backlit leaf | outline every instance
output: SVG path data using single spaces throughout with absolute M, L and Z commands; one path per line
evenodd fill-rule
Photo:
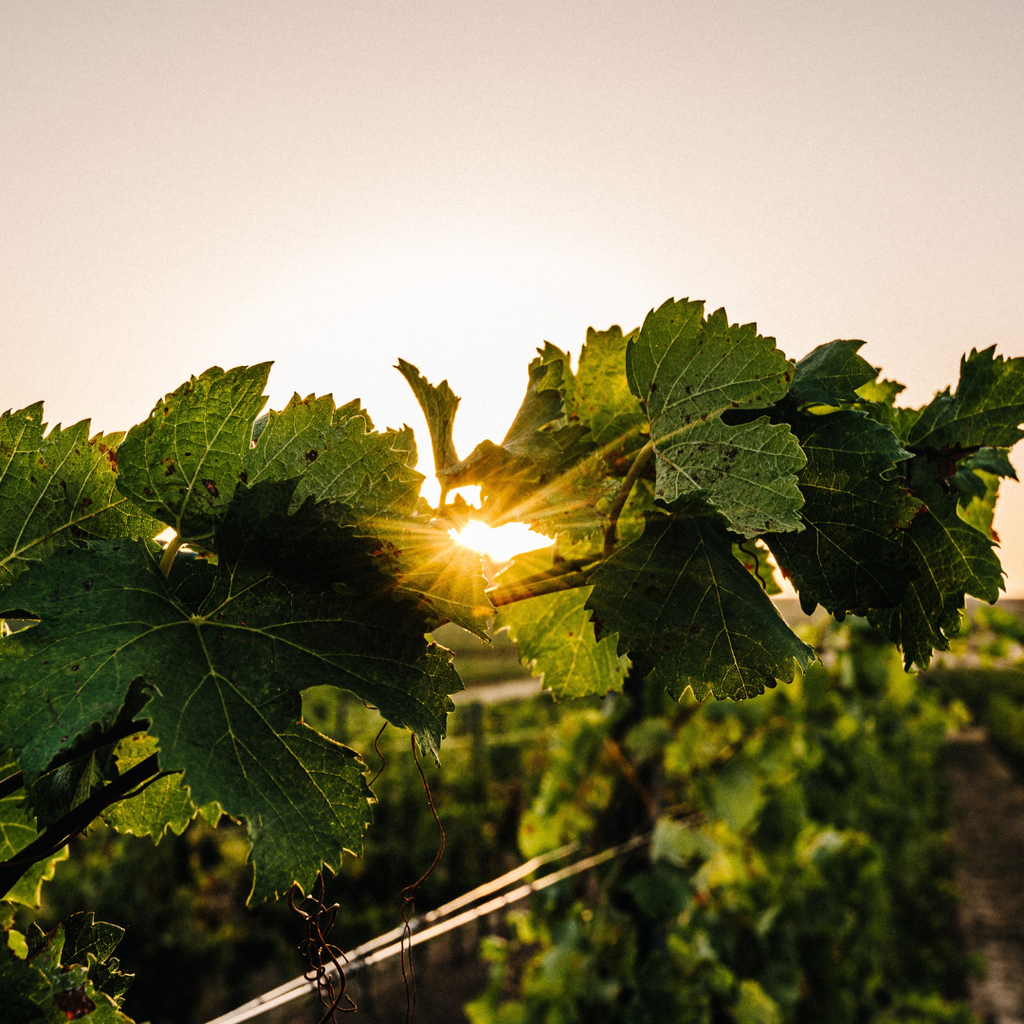
M 263 363 L 250 367 L 237 367 L 226 372 L 215 366 L 190 379 L 156 405 L 147 420 L 131 429 L 118 451 L 118 489 L 148 513 L 173 528 L 185 539 L 201 542 L 211 537 L 215 520 L 227 508 L 244 473 L 244 461 L 249 450 L 255 420 L 265 401 L 264 390 L 271 364 Z
M 681 498 L 698 495 L 723 512 L 734 531 L 749 537 L 765 532 L 802 529 L 798 512 L 803 500 L 796 482 L 796 474 L 806 461 L 787 424 L 772 424 L 765 415 L 735 423 L 725 421 L 723 414 L 768 407 L 786 395 L 795 367 L 775 348 L 774 339 L 759 336 L 754 325 L 729 325 L 724 309 L 704 319 L 702 302 L 669 301 L 649 313 L 637 339 L 628 343 L 626 363 L 631 388 L 646 410 L 657 457 L 656 497 L 670 507 Z

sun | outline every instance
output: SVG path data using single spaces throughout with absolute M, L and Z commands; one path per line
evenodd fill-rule
M 535 532 L 524 523 L 511 523 L 496 527 L 490 527 L 480 521 L 472 520 L 460 531 L 453 528 L 449 531 L 451 537 L 457 542 L 473 550 L 486 555 L 495 563 L 509 562 L 515 555 L 554 544 L 554 539 Z

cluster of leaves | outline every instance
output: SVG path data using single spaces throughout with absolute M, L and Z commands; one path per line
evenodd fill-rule
M 919 411 L 895 407 L 899 386 L 882 380 L 858 354 L 859 342 L 831 342 L 794 364 L 752 325 L 730 325 L 723 309 L 705 318 L 703 303 L 669 300 L 632 333 L 590 331 L 574 372 L 568 355 L 548 344 L 530 365 L 527 394 L 506 436 L 459 459 L 451 437 L 458 400 L 446 383 L 433 387 L 407 362 L 398 364 L 424 409 L 443 495 L 438 509 L 422 500 L 411 430 L 376 430 L 357 400 L 338 407 L 330 396 L 310 396 L 260 418 L 269 365 L 208 370 L 162 398 L 147 420 L 123 434 L 89 436 L 88 423 L 45 431 L 41 404 L 0 416 L 0 611 L 10 629 L 0 642 L 0 754 L 18 766 L 0 784 L 10 822 L 0 892 L 8 893 L 34 863 L 46 874 L 67 839 L 101 812 L 114 828 L 154 838 L 183 829 L 194 814 L 245 821 L 252 846 L 254 902 L 278 896 L 360 850 L 373 799 L 358 752 L 312 728 L 301 719 L 301 691 L 323 685 L 347 689 L 437 757 L 460 678 L 429 631 L 449 621 L 484 637 L 489 622 L 511 630 L 528 662 L 560 698 L 620 690 L 629 671 L 671 694 L 741 698 L 792 679 L 814 654 L 781 620 L 769 600 L 769 549 L 809 606 L 866 615 L 921 666 L 957 627 L 966 592 L 994 601 L 1002 580 L 990 522 L 1000 477 L 1014 473 L 1006 455 L 1024 419 L 1024 361 L 975 351 L 962 362 L 960 383 Z M 492 523 L 526 521 L 556 536 L 555 546 L 515 563 L 489 590 L 478 558 L 449 537 L 472 514 Z M 470 483 L 481 488 L 480 510 L 447 493 Z
M 637 721 L 627 695 L 617 696 L 609 713 L 582 715 L 564 724 L 562 750 L 550 759 L 545 783 L 519 830 L 523 853 L 537 853 L 573 838 L 601 847 L 614 821 L 638 803 L 636 787 L 646 786 L 654 832 L 649 849 L 612 863 L 584 887 L 567 881 L 545 892 L 530 911 L 511 914 L 512 937 L 485 939 L 484 952 L 493 964 L 490 988 L 467 1009 L 474 1024 L 514 1024 L 591 1019 L 629 1024 L 669 1020 L 692 1024 L 731 1020 L 752 1024 L 827 1021 L 842 1024 L 971 1024 L 974 1018 L 961 998 L 963 964 L 951 927 L 954 914 L 945 787 L 936 763 L 946 730 L 964 720 L 904 672 L 892 647 L 862 620 L 852 619 L 818 640 L 830 653 L 829 668 L 815 664 L 791 686 L 753 702 L 674 706 L 647 688 L 648 713 Z
M 38 927 L 33 926 L 26 935 L 11 932 L 11 941 L 0 946 L 0 989 L 3 993 L 5 1020 L 55 1024 L 85 1018 L 96 1024 L 127 1024 L 128 1020 L 118 1009 L 132 976 L 120 972 L 118 961 L 112 954 L 125 930 L 117 926 L 93 921 L 93 913 L 77 913 L 45 935 Z

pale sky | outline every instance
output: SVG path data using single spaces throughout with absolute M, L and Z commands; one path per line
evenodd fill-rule
M 379 426 L 411 424 L 428 456 L 425 425 L 394 363 L 400 355 L 463 397 L 455 440 L 463 456 L 483 437 L 501 439 L 521 398 L 529 358 L 544 339 L 577 352 L 588 325 L 633 327 L 668 296 L 700 298 L 770 335 L 793 358 L 834 337 L 863 337 L 865 357 L 908 385 L 908 402 L 921 403 L 956 377 L 961 352 L 995 343 L 1006 355 L 1024 355 L 1024 6 L 1021 0 L 586 2 L 181 0 L 0 0 L 0 409 L 45 399 L 50 423 L 91 416 L 96 428 L 120 429 L 143 419 L 159 397 L 202 369 L 274 359 L 271 402 L 280 407 L 295 390 L 362 398 Z M 1024 500 L 1011 484 L 996 517 L 1010 592 L 1024 596 Z

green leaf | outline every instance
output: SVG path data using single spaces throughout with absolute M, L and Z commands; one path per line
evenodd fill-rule
M 297 724 L 300 690 L 325 684 L 344 687 L 377 706 L 388 721 L 412 729 L 436 758 L 451 702 L 448 694 L 462 688 L 447 652 L 422 640 L 422 620 L 386 597 L 371 600 L 339 594 L 329 580 L 336 562 L 324 544 L 308 552 L 305 563 L 292 557 L 284 528 L 291 522 L 300 538 L 310 536 L 310 520 L 333 515 L 332 510 L 308 505 L 287 517 L 288 489 L 261 484 L 258 493 L 240 492 L 251 507 L 225 516 L 218 529 L 219 564 L 178 556 L 168 579 L 158 570 L 158 548 L 137 543 L 98 542 L 64 553 L 20 578 L 14 600 L 43 617 L 40 623 L 0 642 L 0 718 L 6 742 L 16 747 L 22 768 L 30 778 L 95 722 L 111 720 L 124 700 L 128 681 L 143 676 L 156 693 L 144 711 L 159 742 L 162 769 L 183 769 L 194 805 L 218 802 L 226 813 L 248 820 L 253 839 L 257 900 L 287 889 L 295 878 L 308 887 L 322 863 L 336 866 L 341 849 L 358 850 L 369 814 L 360 763 L 350 751 Z M 260 524 L 279 541 L 272 550 L 259 533 Z M 346 545 L 343 530 L 330 526 Z
M 638 329 L 624 336 L 619 325 L 600 332 L 588 327 L 586 342 L 581 350 L 576 375 L 566 374 L 562 388 L 566 414 L 570 422 L 578 422 L 589 429 L 591 438 L 606 454 L 626 458 L 641 448 L 646 441 L 640 436 L 646 422 L 643 410 L 630 389 L 626 371 L 626 345 L 637 337 Z
M 39 837 L 35 819 L 24 805 L 25 791 L 20 790 L 0 800 L 0 862 L 9 859 Z M 53 878 L 57 863 L 67 859 L 69 850 L 65 847 L 57 854 L 33 865 L 3 898 L 7 901 L 36 907 L 40 906 L 42 882 Z M 13 757 L 9 754 L 0 756 L 0 779 L 4 779 L 17 772 L 18 767 Z
M 123 929 L 94 921 L 92 913 L 75 915 L 45 935 L 33 923 L 28 936 L 28 958 L 19 958 L 5 944 L 0 947 L 0 989 L 5 997 L 4 1020 L 10 1024 L 59 1024 L 70 1020 L 80 1020 L 88 1024 L 131 1024 L 119 1009 L 121 997 L 132 977 L 120 972 L 118 962 L 108 952 L 117 944 Z
M 954 450 L 979 446 L 1010 447 L 1023 436 L 1020 425 L 1024 420 L 1024 358 L 1005 359 L 1001 356 L 997 357 L 993 346 L 980 352 L 974 350 L 961 360 L 960 378 L 955 395 L 951 395 L 948 388 L 933 399 L 910 427 L 906 437 L 907 445 L 916 449 Z
M 400 687 L 415 679 L 415 666 L 397 666 L 401 653 L 387 649 L 378 630 L 369 629 L 353 644 L 355 629 L 332 615 L 329 597 L 304 601 L 284 584 L 241 573 L 224 574 L 200 562 L 179 558 L 169 580 L 164 580 L 150 550 L 139 544 L 115 553 L 108 542 L 96 542 L 89 550 L 75 550 L 61 566 L 61 582 L 53 581 L 47 619 L 21 634 L 23 661 L 13 667 L 31 695 L 44 688 L 58 728 L 73 732 L 77 724 L 117 702 L 122 680 L 143 675 L 157 692 L 146 709 L 165 770 L 183 769 L 195 804 L 217 801 L 229 815 L 248 820 L 256 870 L 255 899 L 286 891 L 295 879 L 308 888 L 323 862 L 336 867 L 343 848 L 358 852 L 369 813 L 363 767 L 352 752 L 299 723 L 299 690 L 318 683 L 339 683 L 355 677 L 402 673 Z M 23 769 L 29 774 L 40 760 L 50 757 L 61 736 L 27 734 L 32 716 L 8 716 Z M 97 630 L 97 617 L 108 617 L 127 624 L 117 642 Z M 378 685 L 359 685 L 360 696 L 380 695 L 382 707 L 395 701 Z M 23 699 L 11 710 L 30 709 L 34 701 Z M 84 576 L 95 581 L 89 592 L 80 586 Z M 374 634 L 380 649 L 366 651 Z
M 771 424 L 766 416 L 730 425 L 722 415 L 769 406 L 787 394 L 794 367 L 775 347 L 774 339 L 758 336 L 755 325 L 730 326 L 723 309 L 703 319 L 703 302 L 669 301 L 649 313 L 637 339 L 628 344 L 626 359 L 630 387 L 646 409 L 657 456 L 656 497 L 669 506 L 693 494 L 701 497 L 725 514 L 733 530 L 750 538 L 760 533 L 802 529 L 798 512 L 803 501 L 795 479 L 806 460 L 787 424 Z
M 181 774 L 162 777 L 151 783 L 139 794 L 109 807 L 103 814 L 104 820 L 118 832 L 151 837 L 157 844 L 168 829 L 179 836 L 185 829 L 196 812 Z M 154 736 L 140 734 L 120 740 L 114 750 L 121 774 L 160 750 Z
M 159 548 L 138 543 L 93 542 L 87 549 L 69 551 L 18 581 L 18 604 L 43 617 L 39 625 L 8 637 L 0 643 L 5 736 L 17 737 L 20 764 L 32 778 L 80 733 L 118 711 L 131 679 L 143 676 L 163 694 L 172 681 L 195 687 L 207 676 L 255 688 L 254 693 L 296 691 L 324 683 L 345 687 L 377 706 L 392 724 L 412 728 L 435 756 L 452 706 L 447 694 L 462 688 L 447 656 L 416 636 L 417 624 L 401 606 L 387 600 L 364 602 L 336 593 L 329 583 L 297 574 L 316 572 L 318 553 L 329 569 L 330 552 L 310 552 L 308 566 L 294 565 L 295 575 L 286 576 L 271 561 L 257 561 L 259 543 L 250 550 L 225 531 L 219 535 L 224 552 L 218 566 L 179 556 L 167 580 L 158 569 Z M 311 515 L 295 514 L 299 532 Z M 148 717 L 160 701 L 159 695 L 145 710 Z
M 374 432 L 358 401 L 336 409 L 331 396 L 299 398 L 296 394 L 282 412 L 270 412 L 266 426 L 255 446 L 247 452 L 244 463 L 245 479 L 250 487 L 263 482 L 299 479 L 292 499 L 295 508 L 308 498 L 333 501 L 345 506 L 339 517 L 354 523 L 381 512 L 411 512 L 416 506 L 423 475 L 415 471 L 416 449 L 410 430 Z
M 850 611 L 863 616 L 870 607 L 893 607 L 902 599 L 913 571 L 911 559 L 903 547 L 902 531 L 916 507 L 899 480 L 891 478 L 896 465 L 911 456 L 900 447 L 891 429 L 855 411 L 840 411 L 825 416 L 794 415 L 791 424 L 808 461 L 798 478 L 805 501 L 803 518 L 806 529 L 798 534 L 770 534 L 766 539 L 783 572 L 790 576 L 808 614 L 819 602 L 831 613 L 840 616 Z
M 517 644 L 522 662 L 536 675 L 543 677 L 543 686 L 551 690 L 557 700 L 607 693 L 611 690 L 620 691 L 629 668 L 629 658 L 616 652 L 618 637 L 612 634 L 597 641 L 590 611 L 584 607 L 592 587 L 582 587 L 534 597 L 502 606 L 495 617 L 494 630 L 508 628 L 510 638 Z M 517 558 L 511 567 L 499 576 L 499 584 L 514 583 L 540 572 L 552 572 L 552 548 L 547 548 Z
M 859 396 L 857 391 L 875 380 L 879 371 L 868 364 L 858 353 L 864 342 L 857 340 L 837 340 L 817 347 L 796 363 L 790 393 L 793 400 L 801 406 L 814 405 L 838 406 L 842 404 L 856 402 Z
M 960 517 L 956 494 L 944 492 L 935 475 L 935 467 L 925 459 L 916 458 L 911 468 L 912 492 L 925 503 L 911 527 L 902 534 L 904 548 L 912 561 L 912 575 L 905 596 L 896 607 L 869 611 L 868 618 L 902 648 L 907 669 L 913 664 L 927 669 L 933 649 L 948 650 L 948 638 L 959 631 L 966 593 L 991 603 L 997 599 L 1002 586 L 1002 570 L 990 538 Z
M 588 602 L 600 632 L 619 632 L 619 651 L 628 652 L 637 670 L 664 686 L 678 700 L 689 686 L 699 701 L 712 692 L 716 697 L 738 699 L 758 694 L 778 681 L 792 681 L 796 664 L 806 666 L 814 651 L 796 637 L 781 618 L 758 582 L 732 554 L 732 541 L 727 531 L 711 519 L 672 517 L 650 513 L 643 536 L 619 550 L 589 578 L 594 590 Z
M 0 547 L 0 588 L 7 585 L 34 560 L 42 559 L 77 537 L 153 537 L 161 528 L 161 524 L 145 514 L 117 490 L 117 465 L 115 453 L 124 434 L 98 434 L 90 440 L 88 419 L 64 430 L 59 425 L 46 435 L 41 402 L 19 411 L 0 414 Z
M 454 444 L 452 434 L 455 416 L 461 399 L 454 395 L 446 379 L 436 386 L 429 384 L 416 367 L 400 358 L 397 367 L 409 384 L 425 416 L 431 438 L 436 474 L 442 474 L 459 461 Z
M 271 363 L 263 363 L 250 367 L 237 367 L 226 372 L 215 366 L 188 381 L 157 404 L 147 420 L 131 429 L 118 451 L 118 488 L 141 508 L 173 528 L 186 540 L 203 541 L 212 536 L 214 520 L 225 511 L 242 476 L 252 437 L 254 421 L 265 401 L 264 391 Z

